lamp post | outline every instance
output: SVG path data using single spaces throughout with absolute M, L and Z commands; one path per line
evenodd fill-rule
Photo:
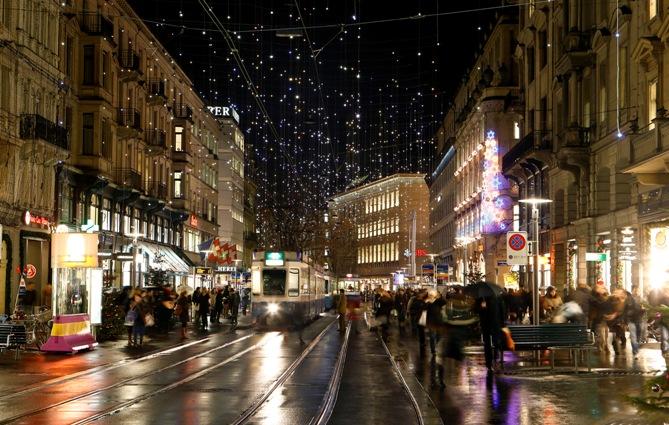
M 460 237 L 455 237 L 456 241 L 463 245 L 464 250 L 463 273 L 463 285 L 466 285 L 466 281 L 468 256 L 468 244 L 476 240 L 475 238 L 468 236 L 464 236 Z
M 432 276 L 435 287 L 436 289 L 437 283 L 437 274 L 436 267 L 435 258 L 437 255 L 438 254 L 433 254 L 431 253 L 427 255 L 430 257 L 433 268 L 432 270 L 433 274 Z
M 539 252 L 539 210 L 538 205 L 552 202 L 551 200 L 539 198 L 530 198 L 519 200 L 519 202 L 532 205 L 533 237 L 534 239 L 532 243 L 533 251 L 533 282 L 533 324 L 538 326 L 539 322 Z
M 200 250 L 199 252 L 203 254 L 204 254 L 204 265 L 206 271 L 207 265 L 208 255 L 213 252 L 211 249 L 206 249 L 208 250 Z M 210 277 L 212 280 L 211 285 L 213 289 L 213 269 Z M 204 281 L 203 283 L 203 288 L 204 286 Z
M 131 287 L 136 287 L 137 273 L 137 258 L 138 238 L 146 236 L 143 233 L 134 231 L 134 227 L 131 232 L 124 236 L 132 238 L 132 252 L 131 275 Z

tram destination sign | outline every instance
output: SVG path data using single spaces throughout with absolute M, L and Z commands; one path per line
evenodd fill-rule
M 268 266 L 283 266 L 285 262 L 285 253 L 283 252 L 265 252 L 265 265 Z

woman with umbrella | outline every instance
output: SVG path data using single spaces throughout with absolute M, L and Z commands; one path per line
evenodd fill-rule
M 493 362 L 497 357 L 497 351 L 502 345 L 504 340 L 502 330 L 505 325 L 506 311 L 506 307 L 502 296 L 504 292 L 502 288 L 495 284 L 487 282 L 478 282 L 473 284 L 465 286 L 464 290 L 467 295 L 475 299 L 474 311 L 478 312 L 484 348 L 486 366 L 489 374 L 493 372 Z

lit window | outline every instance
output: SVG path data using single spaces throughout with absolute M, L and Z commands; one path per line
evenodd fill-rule
M 657 111 L 657 80 L 655 80 L 650 83 L 648 90 L 648 105 L 649 129 L 654 129 L 655 125 L 653 121 L 656 117 Z
M 181 126 L 175 126 L 175 141 L 174 150 L 177 151 L 183 151 L 183 127 Z
M 182 198 L 183 194 L 182 179 L 182 172 L 180 171 L 176 171 L 178 172 L 174 172 L 174 197 L 177 198 Z
M 649 0 L 649 4 L 648 2 L 649 8 L 649 19 L 652 19 L 656 17 L 657 15 L 657 0 Z
M 519 140 L 521 136 L 519 135 L 521 134 L 520 129 L 520 125 L 518 121 L 514 122 L 514 140 Z

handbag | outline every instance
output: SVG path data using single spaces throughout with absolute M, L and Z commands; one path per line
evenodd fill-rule
M 144 316 L 145 326 L 150 327 L 155 325 L 155 320 L 153 314 L 149 313 L 148 313 Z
M 124 325 L 127 326 L 134 326 L 134 323 L 137 317 L 137 314 L 135 310 L 131 309 L 132 310 L 129 310 L 125 317 L 125 320 Z
M 423 310 L 421 313 L 421 314 L 418 321 L 418 325 L 424 327 L 427 325 L 427 310 Z

